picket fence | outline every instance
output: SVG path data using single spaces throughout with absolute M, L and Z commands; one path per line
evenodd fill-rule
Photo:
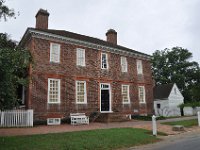
M 0 127 L 32 127 L 33 125 L 33 110 L 31 109 L 27 110 L 10 110 L 0 111 Z

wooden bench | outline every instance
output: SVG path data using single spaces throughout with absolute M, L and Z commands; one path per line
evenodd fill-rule
M 73 125 L 85 124 L 89 124 L 89 117 L 84 114 L 86 113 L 70 113 L 71 123 Z

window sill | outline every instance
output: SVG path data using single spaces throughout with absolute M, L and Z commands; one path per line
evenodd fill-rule
M 48 102 L 48 104 L 60 104 L 60 102 L 53 102 L 55 103 L 51 102 Z
M 113 111 L 100 111 L 100 113 L 113 113 Z
M 131 102 L 125 102 L 121 104 L 127 105 L 131 104 L 129 103 Z
M 139 104 L 146 104 L 146 102 L 139 102 Z
M 76 102 L 76 104 L 87 104 L 87 102 Z

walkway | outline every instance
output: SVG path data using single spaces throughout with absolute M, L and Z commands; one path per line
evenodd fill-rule
M 36 126 L 32 128 L 0 128 L 0 136 L 8 136 L 23 135 L 42 134 L 52 133 L 67 132 L 77 131 L 90 130 L 99 129 L 118 128 L 130 127 L 135 128 L 141 128 L 149 130 L 153 129 L 152 128 L 152 122 L 150 121 L 142 121 L 130 120 L 132 121 L 124 122 L 105 123 L 91 123 L 88 125 L 83 125 L 73 126 L 69 124 L 64 124 L 56 126 L 47 126 L 43 125 L 39 126 Z M 162 121 L 158 121 L 157 125 L 158 127 L 158 131 L 164 132 L 171 135 L 178 134 L 181 132 L 176 132 L 172 131 L 172 127 L 170 126 L 160 124 L 160 122 L 164 122 Z M 168 119 L 167 121 L 172 121 L 183 119 L 183 120 L 196 118 L 194 117 L 186 117 L 188 118 L 184 118 Z M 191 129 L 186 129 L 189 130 L 193 130 L 193 128 L 189 128 Z

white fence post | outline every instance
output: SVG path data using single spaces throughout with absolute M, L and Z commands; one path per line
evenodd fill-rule
M 200 111 L 197 112 L 198 118 L 198 124 L 200 127 Z
M 154 114 L 152 117 L 152 123 L 153 135 L 156 136 L 157 136 L 157 130 L 156 117 Z

